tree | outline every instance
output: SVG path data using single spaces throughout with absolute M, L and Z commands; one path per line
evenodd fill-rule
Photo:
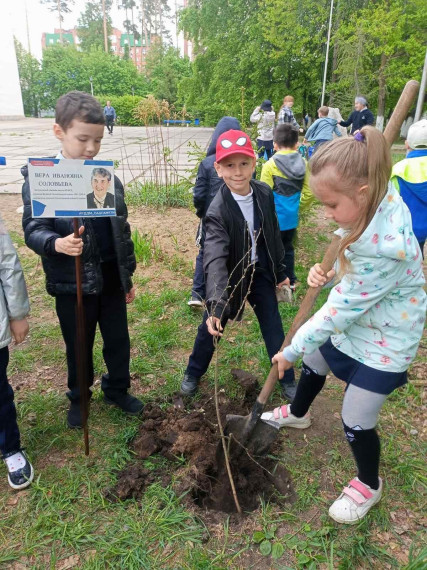
M 15 38 L 14 38 L 21 89 L 25 114 L 31 116 L 38 117 L 40 106 L 41 87 L 40 80 L 40 65 L 37 59 L 24 49 L 21 43 Z
M 71 90 L 80 90 L 90 93 L 90 83 L 89 79 L 91 76 L 95 94 L 123 95 L 130 94 L 145 96 L 149 89 L 147 81 L 137 70 L 131 61 L 126 61 L 115 55 L 104 52 L 102 48 L 94 48 L 89 52 L 80 52 L 73 46 L 63 46 L 57 45 L 45 49 L 40 77 L 44 89 L 43 108 L 53 108 L 58 98 L 65 93 Z
M 95 1 L 88 1 L 85 6 L 85 10 L 81 14 L 78 21 L 78 35 L 81 42 L 80 46 L 83 51 L 89 51 L 93 48 L 104 48 L 104 30 L 102 5 L 99 0 Z M 110 42 L 108 38 L 111 34 L 112 30 L 112 24 L 110 16 L 107 15 L 107 47 L 109 52 L 110 46 Z M 108 12 L 111 8 L 112 0 L 106 0 L 105 7 Z
M 352 14 L 351 18 L 337 32 L 336 36 L 340 43 L 340 54 L 338 58 L 336 89 L 338 102 L 348 100 L 348 92 L 364 94 L 377 111 L 377 126 L 382 129 L 384 119 L 393 108 L 407 80 L 420 77 L 425 52 L 419 47 L 426 44 L 427 34 L 425 23 L 427 16 L 427 5 L 421 0 L 388 0 L 380 2 L 370 2 Z
M 178 97 L 178 87 L 180 82 L 183 78 L 191 76 L 191 66 L 189 58 L 182 58 L 178 50 L 170 46 L 165 46 L 159 38 L 152 45 L 148 54 L 146 64 L 146 73 L 150 83 L 150 90 L 156 99 L 165 99 L 171 104 L 176 104 Z
M 42 4 L 46 5 L 51 12 L 57 12 L 58 14 L 59 25 L 60 35 L 60 42 L 62 45 L 63 41 L 62 24 L 63 18 L 63 14 L 71 12 L 69 5 L 73 5 L 75 0 L 40 0 Z

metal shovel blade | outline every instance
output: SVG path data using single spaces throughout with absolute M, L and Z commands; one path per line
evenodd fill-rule
M 259 419 L 254 426 L 252 423 L 252 414 L 247 416 L 231 415 L 226 415 L 226 424 L 224 429 L 225 435 L 231 438 L 237 454 L 246 449 L 253 455 L 261 456 L 266 454 L 276 439 L 279 431 L 279 425 L 274 422 L 269 422 Z

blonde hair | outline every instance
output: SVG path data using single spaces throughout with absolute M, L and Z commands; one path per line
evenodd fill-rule
M 328 106 L 321 106 L 318 110 L 318 114 L 319 112 L 322 116 L 327 117 L 329 113 L 329 109 Z
M 283 102 L 282 106 L 283 106 L 287 105 L 285 104 L 289 102 L 294 102 L 294 97 L 290 95 L 286 95 L 283 100 Z
M 345 250 L 361 236 L 371 221 L 386 193 L 391 171 L 391 157 L 389 148 L 383 135 L 375 128 L 366 126 L 361 129 L 362 142 L 352 137 L 339 138 L 321 146 L 309 161 L 311 175 L 315 176 L 328 166 L 332 166 L 335 170 L 340 182 L 340 191 L 355 201 L 362 200 L 363 213 L 357 223 L 341 241 L 338 252 L 338 257 L 341 278 L 350 269 L 350 265 L 345 255 Z M 358 197 L 357 191 L 362 185 L 367 185 L 367 191 Z

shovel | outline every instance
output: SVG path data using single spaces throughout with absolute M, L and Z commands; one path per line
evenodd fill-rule
M 240 452 L 245 448 L 255 455 L 264 455 L 277 437 L 279 427 L 276 422 L 260 420 L 266 404 L 278 380 L 278 365 L 274 364 L 249 416 L 227 415 L 224 430 L 225 434 L 237 441 L 240 445 Z M 306 322 L 322 287 L 310 287 L 305 296 L 281 347 L 280 351 L 290 344 L 296 331 Z M 326 275 L 332 268 L 337 255 L 340 237 L 334 236 L 324 256 L 321 266 Z M 240 454 L 237 450 L 235 454 Z

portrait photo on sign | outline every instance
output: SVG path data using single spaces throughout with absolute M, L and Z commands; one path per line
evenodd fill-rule
M 87 195 L 87 205 L 88 209 L 109 208 L 115 208 L 115 199 L 114 194 L 108 191 L 111 185 L 112 175 L 108 169 L 101 167 L 97 167 L 92 170 L 91 179 L 91 187 L 92 191 Z

